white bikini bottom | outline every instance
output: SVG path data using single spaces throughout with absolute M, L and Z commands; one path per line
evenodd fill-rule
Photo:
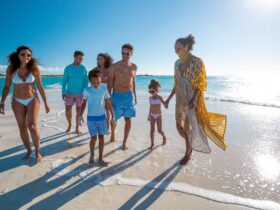
M 26 106 L 35 98 L 35 95 L 31 97 L 26 99 L 19 99 L 15 97 L 13 97 L 14 99 L 23 105 Z
M 150 113 L 151 117 L 153 117 L 155 120 L 159 118 L 160 116 L 161 118 L 161 114 L 156 114 Z

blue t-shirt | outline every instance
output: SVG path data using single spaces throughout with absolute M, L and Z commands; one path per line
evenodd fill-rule
M 88 101 L 88 116 L 99 116 L 104 115 L 106 111 L 105 108 L 105 99 L 109 99 L 110 97 L 108 91 L 106 87 L 101 85 L 97 88 L 92 87 L 88 87 L 84 90 L 83 95 L 83 99 Z
M 62 94 L 79 94 L 83 93 L 84 88 L 88 87 L 87 69 L 82 65 L 77 66 L 72 64 L 70 64 L 64 69 L 64 73 L 62 87 Z

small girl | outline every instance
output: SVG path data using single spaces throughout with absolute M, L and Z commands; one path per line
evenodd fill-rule
M 165 145 L 166 143 L 166 138 L 164 133 L 162 130 L 162 125 L 161 108 L 161 104 L 164 104 L 165 108 L 166 108 L 165 104 L 161 96 L 159 95 L 158 94 L 160 88 L 160 84 L 159 81 L 152 79 L 148 87 L 149 88 L 149 92 L 151 95 L 150 99 L 149 97 L 150 106 L 148 118 L 148 121 L 150 121 L 151 129 L 150 131 L 151 145 L 149 149 L 152 150 L 154 147 L 154 140 L 155 124 L 157 124 L 158 132 L 162 135 L 163 139 L 163 143 L 161 144 Z

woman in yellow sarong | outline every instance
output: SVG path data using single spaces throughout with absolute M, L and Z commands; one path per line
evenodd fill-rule
M 195 43 L 195 38 L 191 35 L 186 37 L 177 39 L 175 45 L 175 51 L 179 58 L 175 63 L 174 82 L 174 87 L 165 103 L 167 107 L 172 97 L 176 94 L 176 104 L 175 108 L 176 126 L 179 133 L 185 140 L 186 144 L 186 151 L 184 157 L 180 162 L 181 165 L 185 165 L 189 160 L 193 149 L 194 150 L 199 152 L 210 153 L 211 151 L 208 142 L 207 137 L 213 141 L 218 146 L 222 149 L 225 150 L 227 146 L 224 138 L 226 127 L 226 116 L 221 114 L 208 112 L 205 104 L 203 91 L 205 91 L 207 87 L 207 79 L 204 65 L 202 60 L 190 53 Z

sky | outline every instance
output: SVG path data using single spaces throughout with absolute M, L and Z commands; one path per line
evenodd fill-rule
M 106 52 L 112 55 L 115 62 L 121 58 L 121 46 L 125 43 L 130 43 L 135 47 L 132 61 L 138 65 L 138 74 L 149 74 L 172 75 L 177 56 L 174 52 L 175 39 L 192 34 L 196 37 L 196 43 L 192 53 L 204 61 L 208 75 L 276 74 L 280 72 L 280 0 L 137 0 L 46 0 L 42 1 L 30 0 L 26 1 L 18 0 L 0 0 L 0 72 L 4 72 L 8 64 L 7 55 L 15 50 L 19 45 L 28 45 L 33 51 L 33 56 L 37 58 L 44 73 L 55 74 L 62 73 L 65 66 L 72 63 L 74 50 L 82 50 L 85 54 L 83 63 L 89 70 L 96 65 L 96 55 L 101 52 Z

